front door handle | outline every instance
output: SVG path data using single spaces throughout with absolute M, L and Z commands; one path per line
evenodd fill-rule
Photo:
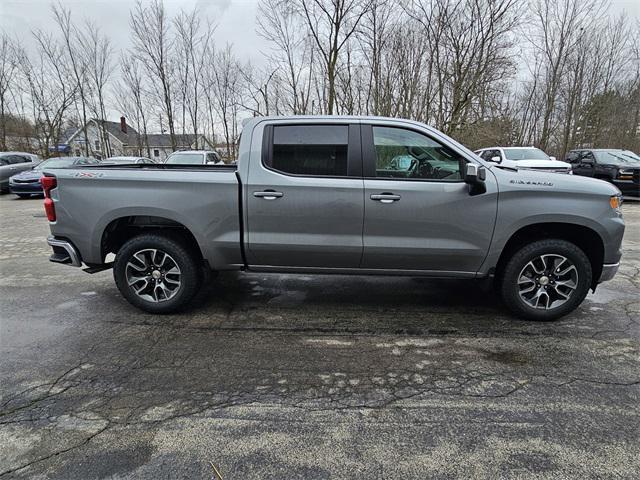
M 399 195 L 394 194 L 390 193 L 385 193 L 381 194 L 373 194 L 369 196 L 372 200 L 387 204 L 392 203 L 401 199 L 401 196 Z
M 285 195 L 281 192 L 272 191 L 266 190 L 268 191 L 259 191 L 253 192 L 254 197 L 261 198 L 267 200 L 274 200 L 278 198 L 282 197 Z

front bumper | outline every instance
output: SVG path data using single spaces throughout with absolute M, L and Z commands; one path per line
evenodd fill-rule
M 82 265 L 81 259 L 79 254 L 75 247 L 69 242 L 65 240 L 56 238 L 50 235 L 47 239 L 47 243 L 52 247 L 53 253 L 49 259 L 51 262 L 60 263 L 76 267 L 81 267 Z
M 617 272 L 619 268 L 620 262 L 613 264 L 603 264 L 602 271 L 598 283 L 601 283 L 613 279 Z
M 21 183 L 17 183 L 9 182 L 9 188 L 11 193 L 20 194 L 37 194 L 44 195 L 41 184 L 38 182 Z
M 635 182 L 632 180 L 620 180 L 616 179 L 611 182 L 622 192 L 623 197 L 628 198 L 636 199 L 640 199 L 640 184 Z

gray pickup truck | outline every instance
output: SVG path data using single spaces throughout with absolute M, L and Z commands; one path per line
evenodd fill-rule
M 153 313 L 173 312 L 187 305 L 199 289 L 207 270 L 430 276 L 442 278 L 493 279 L 507 307 L 517 316 L 537 320 L 552 320 L 573 311 L 596 285 L 613 277 L 619 265 L 624 227 L 619 190 L 604 181 L 569 175 L 506 168 L 485 161 L 449 137 L 421 123 L 390 118 L 333 116 L 329 117 L 268 117 L 251 119 L 244 126 L 236 165 L 104 165 L 67 169 L 46 169 L 42 181 L 46 193 L 45 206 L 52 234 L 47 241 L 53 249 L 52 261 L 75 266 L 87 265 L 89 273 L 113 267 L 116 285 L 131 304 Z M 115 253 L 115 261 L 107 264 L 106 255 Z

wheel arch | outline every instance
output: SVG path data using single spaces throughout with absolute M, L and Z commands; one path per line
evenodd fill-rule
M 584 225 L 565 223 L 546 222 L 526 225 L 514 232 L 507 241 L 500 255 L 495 268 L 495 275 L 499 278 L 507 262 L 515 252 L 525 245 L 537 240 L 554 238 L 571 242 L 583 250 L 589 259 L 592 270 L 592 289 L 596 286 L 602 270 L 605 252 L 604 241 L 598 232 Z
M 100 241 L 100 253 L 102 260 L 110 253 L 116 254 L 121 247 L 130 239 L 142 233 L 158 233 L 172 236 L 181 239 L 189 249 L 196 253 L 201 261 L 205 258 L 196 238 L 189 228 L 177 221 L 166 217 L 150 215 L 130 215 L 116 218 L 109 222 L 104 229 Z

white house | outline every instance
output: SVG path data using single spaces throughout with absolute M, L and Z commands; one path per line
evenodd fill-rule
M 142 135 L 126 123 L 126 119 L 121 117 L 120 122 L 102 121 L 93 118 L 87 122 L 85 139 L 83 128 L 79 128 L 74 131 L 67 131 L 68 135 L 64 144 L 57 147 L 59 151 L 76 156 L 81 156 L 85 154 L 85 143 L 88 143 L 89 155 L 101 160 L 111 156 L 147 156 L 162 163 L 174 150 L 171 145 L 171 138 L 169 134 L 152 134 Z M 211 146 L 203 135 L 187 134 L 183 135 L 176 135 L 176 150 L 182 150 L 198 148 L 202 149 Z

